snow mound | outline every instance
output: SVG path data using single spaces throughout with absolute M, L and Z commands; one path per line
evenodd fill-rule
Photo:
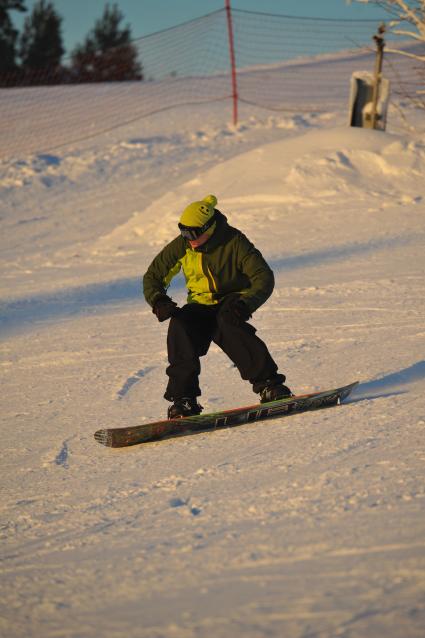
M 418 178 L 425 173 L 425 144 L 422 140 L 409 141 L 400 136 L 377 131 L 346 127 L 337 127 L 332 129 L 310 130 L 294 138 L 270 143 L 227 160 L 200 174 L 155 201 L 143 211 L 136 211 L 129 220 L 98 240 L 93 247 L 93 252 L 116 251 L 138 251 L 143 243 L 156 249 L 176 235 L 176 222 L 180 212 L 188 202 L 198 199 L 209 191 L 219 194 L 218 207 L 230 213 L 229 219 L 232 224 L 232 214 L 240 225 L 254 225 L 260 210 L 263 222 L 272 223 L 285 218 L 288 212 L 301 207 L 316 208 L 322 203 L 329 207 L 333 198 L 343 194 L 369 203 L 385 194 L 385 199 L 401 204 L 419 204 L 423 202 L 423 191 Z

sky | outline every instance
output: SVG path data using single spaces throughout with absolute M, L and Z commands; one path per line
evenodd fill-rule
M 125 17 L 125 22 L 130 24 L 133 39 L 174 26 L 222 8 L 225 4 L 225 0 L 115 0 Z M 236 9 L 276 13 L 294 16 L 352 19 L 382 19 L 386 14 L 379 8 L 342 0 L 231 0 L 231 6 Z M 98 18 L 102 15 L 106 0 L 52 0 L 53 4 L 63 19 L 62 30 L 66 50 L 69 54 L 76 44 L 81 43 Z M 20 30 L 26 15 L 31 12 L 36 0 L 26 0 L 27 14 L 12 12 L 12 19 Z

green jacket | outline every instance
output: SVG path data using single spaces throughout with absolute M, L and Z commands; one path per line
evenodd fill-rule
M 232 293 L 241 295 L 252 313 L 267 300 L 274 288 L 274 274 L 260 253 L 241 231 L 230 226 L 222 213 L 216 210 L 217 225 L 213 235 L 205 244 L 194 250 L 183 237 L 178 236 L 162 249 L 152 262 L 143 278 L 143 290 L 147 302 L 152 306 L 160 295 L 164 295 L 173 277 L 182 269 L 188 291 L 187 303 L 214 304 L 219 303 L 225 296 Z

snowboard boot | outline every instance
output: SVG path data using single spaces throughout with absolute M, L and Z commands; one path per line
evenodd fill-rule
M 278 400 L 284 398 L 294 396 L 290 389 L 286 386 L 282 384 L 267 386 L 260 392 L 260 403 L 265 403 Z
M 199 403 L 198 405 L 196 398 L 192 397 L 183 397 L 179 399 L 175 399 L 173 404 L 168 408 L 168 419 L 174 419 L 186 417 L 200 414 L 203 408 Z

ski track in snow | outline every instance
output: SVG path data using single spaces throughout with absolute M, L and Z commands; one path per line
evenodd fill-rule
M 424 132 L 403 131 L 395 108 L 391 108 L 387 133 L 345 128 L 345 114 L 269 115 L 242 107 L 239 127 L 228 126 L 222 105 L 212 104 L 193 112 L 179 109 L 71 147 L 1 163 L 2 284 L 0 318 L 2 399 L 1 606 L 0 633 L 10 638 L 117 638 L 257 638 L 262 637 L 423 638 L 425 623 L 425 447 L 425 392 Z M 159 324 L 141 297 L 141 275 L 162 245 L 176 235 L 176 220 L 184 204 L 212 192 L 218 195 L 218 207 L 257 244 L 277 274 L 273 297 L 255 314 L 255 325 L 288 378 L 288 384 L 299 393 L 361 381 L 345 404 L 331 409 L 123 449 L 107 449 L 94 442 L 93 432 L 99 428 L 148 422 L 165 415 L 166 324 Z M 207 411 L 253 402 L 253 393 L 221 351 L 214 344 L 202 362 L 202 403 Z M 178 303 L 184 303 L 184 282 L 179 278 L 169 290 Z
M 56 465 L 61 466 L 65 468 L 68 468 L 68 461 L 69 455 L 68 442 L 64 441 L 61 448 L 60 452 L 56 455 L 55 461 Z
M 139 370 L 129 377 L 127 379 L 120 390 L 117 393 L 117 398 L 120 400 L 124 398 L 135 384 L 137 383 L 153 370 L 156 368 L 148 365 L 148 367 Z

